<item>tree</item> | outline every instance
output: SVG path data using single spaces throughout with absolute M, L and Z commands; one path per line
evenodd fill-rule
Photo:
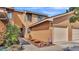
M 69 11 L 73 11 L 76 7 L 71 7 L 70 6 Z
M 75 15 L 71 17 L 70 18 L 70 23 L 76 23 L 74 22 L 79 21 L 79 7 L 71 7 L 70 6 L 69 11 L 74 11 L 75 13 L 74 12 Z

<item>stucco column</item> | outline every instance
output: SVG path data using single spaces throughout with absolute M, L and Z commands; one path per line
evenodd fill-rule
M 24 20 L 26 25 L 25 26 L 25 36 L 24 34 L 25 39 L 27 39 L 29 34 L 28 31 L 29 27 L 27 18 L 26 14 L 27 12 L 25 10 L 24 15 Z
M 67 28 L 68 32 L 68 41 L 72 41 L 72 27 L 70 23 Z
M 53 30 L 54 30 L 53 26 L 53 22 L 51 20 L 49 27 L 50 34 L 49 39 L 48 38 L 49 43 L 53 44 L 53 32 L 54 34 Z
M 28 26 L 27 22 L 26 11 L 24 13 L 24 20 L 26 25 L 25 26 L 25 31 L 24 38 L 26 39 L 27 32 Z
M 68 38 L 68 47 L 72 47 L 71 43 L 72 41 L 72 27 L 70 23 L 67 28 L 67 32 Z

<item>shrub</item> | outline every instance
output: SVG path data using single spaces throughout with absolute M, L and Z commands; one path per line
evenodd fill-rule
M 13 44 L 17 44 L 18 42 L 18 38 L 20 31 L 20 29 L 15 25 L 13 25 L 9 23 L 6 27 L 7 27 L 7 29 L 5 35 L 6 39 L 6 43 L 5 46 L 7 47 L 13 45 Z

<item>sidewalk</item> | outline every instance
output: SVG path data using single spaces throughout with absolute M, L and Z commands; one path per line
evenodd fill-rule
M 53 46 L 46 47 L 40 48 L 37 47 L 33 45 L 23 45 L 24 50 L 22 51 L 63 51 L 62 47 L 57 45 Z

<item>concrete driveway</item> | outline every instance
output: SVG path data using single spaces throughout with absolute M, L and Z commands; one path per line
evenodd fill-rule
M 79 51 L 79 42 L 70 42 L 72 43 L 64 42 L 60 42 L 62 43 L 58 43 L 54 46 L 50 46 L 41 48 L 39 48 L 31 44 L 29 45 L 23 45 L 24 49 L 23 51 L 64 51 L 65 48 L 69 47 L 71 48 L 69 48 L 71 52 L 72 51 Z M 65 51 L 67 51 L 66 49 Z
M 46 47 L 40 48 L 37 47 L 33 45 L 23 45 L 24 50 L 22 51 L 63 51 L 62 47 L 57 45 L 53 46 Z

